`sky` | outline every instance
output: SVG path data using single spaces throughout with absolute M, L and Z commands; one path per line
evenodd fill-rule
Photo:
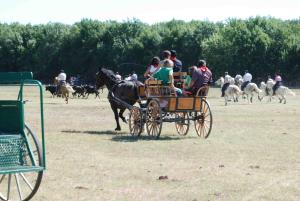
M 290 19 L 300 19 L 300 0 L 204 0 L 141 0 L 0 0 L 0 23 L 7 23 L 18 22 L 24 24 L 44 24 L 50 22 L 58 22 L 66 24 L 73 24 L 84 18 L 104 21 L 111 20 L 115 20 L 120 22 L 134 19 L 138 19 L 144 23 L 153 24 L 159 22 L 169 21 L 173 19 L 188 21 L 195 20 L 224 21 L 229 18 L 233 18 L 246 19 L 250 17 L 261 16 L 266 16 L 273 17 L 285 20 Z

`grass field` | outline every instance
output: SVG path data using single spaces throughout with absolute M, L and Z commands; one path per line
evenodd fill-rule
M 205 140 L 197 136 L 192 124 L 188 135 L 184 137 L 179 136 L 176 132 L 174 124 L 164 124 L 160 140 L 150 140 L 145 133 L 139 138 L 132 138 L 128 133 L 128 125 L 122 123 L 122 132 L 114 133 L 115 123 L 105 92 L 101 95 L 101 99 L 71 99 L 67 105 L 61 98 L 51 98 L 49 93 L 45 94 L 44 105 L 45 109 L 46 147 L 47 166 L 40 189 L 33 200 L 54 201 L 99 201 L 106 200 L 121 201 L 151 200 L 206 201 L 222 200 L 229 201 L 265 200 L 292 201 L 300 200 L 300 90 L 293 90 L 298 96 L 288 96 L 286 105 L 274 101 L 270 103 L 256 101 L 249 105 L 243 100 L 238 103 L 230 102 L 228 106 L 224 106 L 224 100 L 220 97 L 220 89 L 211 89 L 209 97 L 214 119 L 212 132 L 209 138 Z M 26 118 L 35 131 L 39 131 L 37 93 L 31 89 L 26 90 L 27 99 L 32 100 L 27 103 Z M 14 88 L 6 88 L 0 87 L 0 94 L 2 99 L 15 97 Z M 158 180 L 159 176 L 168 176 L 168 179 Z

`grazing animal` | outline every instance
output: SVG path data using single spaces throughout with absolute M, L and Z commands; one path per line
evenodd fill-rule
M 275 91 L 275 97 L 276 95 L 279 99 L 279 102 L 282 103 L 282 100 L 285 105 L 286 103 L 286 95 L 289 94 L 293 96 L 297 95 L 293 92 L 287 87 L 283 86 L 279 86 Z M 270 90 L 272 95 L 273 92 L 273 87 L 275 84 L 275 82 L 274 81 L 270 82 L 268 81 L 266 84 L 268 90 L 269 88 L 269 92 Z
M 84 87 L 85 91 L 85 95 L 86 95 L 88 99 L 89 94 L 95 94 L 95 98 L 97 98 L 97 96 L 100 100 L 99 92 L 96 88 L 95 86 L 87 85 L 85 85 Z M 103 88 L 102 91 L 103 93 Z
M 235 103 L 236 102 L 238 101 L 239 94 L 240 96 L 242 93 L 239 87 L 233 84 L 230 84 L 225 91 L 224 100 L 225 98 L 225 106 L 226 106 L 229 100 L 233 99 Z M 225 78 L 221 77 L 216 81 L 216 84 L 221 86 L 221 88 L 224 84 L 224 79 Z
M 107 89 L 109 90 L 108 97 L 111 107 L 114 113 L 115 119 L 117 126 L 115 129 L 116 131 L 120 131 L 121 129 L 119 122 L 119 117 L 124 121 L 122 122 L 128 123 L 123 115 L 123 114 L 126 109 L 125 105 L 121 104 L 112 97 L 114 96 L 130 105 L 134 105 L 137 101 L 139 99 L 138 94 L 138 90 L 137 86 L 134 82 L 126 81 L 119 81 L 116 77 L 114 73 L 110 70 L 103 68 L 102 67 L 96 75 L 96 88 L 98 89 L 103 86 L 106 85 Z M 118 109 L 120 110 L 118 114 Z
M 56 94 L 57 88 L 57 87 L 53 85 L 49 85 L 47 86 L 46 87 L 46 91 L 49 91 L 51 94 L 53 99 Z

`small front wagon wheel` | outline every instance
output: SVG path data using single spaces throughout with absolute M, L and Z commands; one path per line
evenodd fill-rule
M 129 126 L 130 132 L 132 136 L 140 136 L 143 130 L 143 126 L 142 115 L 141 109 L 135 106 L 130 110 L 129 121 Z
M 154 99 L 150 101 L 147 106 L 146 121 L 146 127 L 148 135 L 154 138 L 158 139 L 160 135 L 162 127 L 162 112 L 158 101 Z
M 201 106 L 200 111 L 196 112 L 195 113 L 194 122 L 196 131 L 198 136 L 203 138 L 207 138 L 211 132 L 212 126 L 213 121 L 209 103 L 204 99 L 201 99 Z
M 30 156 L 28 150 L 22 148 L 24 153 L 22 160 L 24 164 L 22 167 L 21 165 L 19 171 L 24 165 L 24 171 L 13 172 L 12 170 L 6 174 L 0 175 L 0 200 L 6 201 L 10 200 L 11 201 L 17 200 L 26 201 L 30 200 L 36 193 L 40 185 L 43 175 L 43 171 L 30 171 L 26 172 L 26 166 L 33 166 L 32 161 L 35 161 L 36 166 L 42 166 L 43 162 L 41 146 L 36 136 L 26 124 L 25 126 L 25 133 L 27 140 L 28 144 L 31 148 L 31 152 L 33 153 L 32 158 Z

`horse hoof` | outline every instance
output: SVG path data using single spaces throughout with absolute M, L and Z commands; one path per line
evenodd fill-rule
M 121 131 L 121 128 L 116 128 L 115 131 Z

